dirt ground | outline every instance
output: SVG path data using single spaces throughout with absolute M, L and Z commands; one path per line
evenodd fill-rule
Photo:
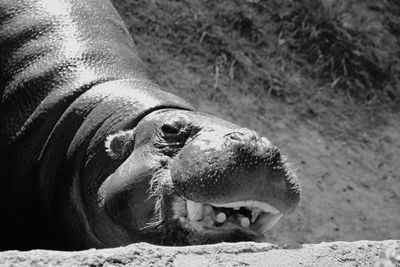
M 372 241 L 340 242 L 305 245 L 296 248 L 282 249 L 275 245 L 265 243 L 243 242 L 230 244 L 224 243 L 202 246 L 176 247 L 164 247 L 156 246 L 145 243 L 139 243 L 117 248 L 96 250 L 94 249 L 76 252 L 70 252 L 39 250 L 23 252 L 12 251 L 0 252 L 0 266 L 120 266 L 180 266 L 184 267 L 197 266 L 258 266 L 262 267 L 271 266 L 344 266 L 349 267 L 370 266 L 379 267 L 377 266 L 391 267 L 400 266 L 399 260 L 400 241 Z
M 141 56 L 148 64 L 158 82 L 172 92 L 190 101 L 200 109 L 249 128 L 255 129 L 278 145 L 292 162 L 301 180 L 303 192 L 302 202 L 296 211 L 282 220 L 271 232 L 267 241 L 280 244 L 318 243 L 322 241 L 337 241 L 400 239 L 400 114 L 393 106 L 360 104 L 342 94 L 327 90 L 314 79 L 308 79 L 302 72 L 268 53 L 268 44 L 254 48 L 251 39 L 232 33 L 226 42 L 218 37 L 219 31 L 225 31 L 224 25 L 211 25 L 204 22 L 214 23 L 223 12 L 242 14 L 246 9 L 237 12 L 235 5 L 220 0 L 215 6 L 208 1 L 165 2 L 161 1 L 114 1 L 133 36 Z M 232 21 L 231 25 L 235 30 L 235 25 Z M 282 87 L 274 85 L 284 83 Z M 274 44 L 278 41 L 271 39 Z

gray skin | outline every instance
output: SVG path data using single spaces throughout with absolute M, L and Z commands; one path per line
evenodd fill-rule
M 77 249 L 111 247 L 142 241 L 170 245 L 202 244 L 229 241 L 259 240 L 259 234 L 232 223 L 221 226 L 194 227 L 192 223 L 180 220 L 187 215 L 186 206 L 187 200 L 214 205 L 240 201 L 255 201 L 272 205 L 283 214 L 291 212 L 298 204 L 300 191 L 297 179 L 277 149 L 266 139 L 254 132 L 197 110 L 181 98 L 163 91 L 153 80 L 138 56 L 131 38 L 112 4 L 104 0 L 39 1 L 27 0 L 22 1 L 4 0 L 0 3 L 0 210 L 2 217 L 0 228 L 0 249 L 27 249 L 36 248 Z

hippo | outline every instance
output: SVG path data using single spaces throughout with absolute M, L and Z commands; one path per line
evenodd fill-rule
M 113 5 L 106 0 L 1 0 L 0 5 L 0 207 L 1 214 L 0 237 L 0 250 L 40 248 L 74 250 L 122 246 L 137 242 L 145 242 L 162 245 L 189 245 L 245 241 L 264 241 L 267 231 L 279 221 L 282 216 L 293 211 L 300 200 L 300 186 L 297 176 L 277 147 L 256 132 L 198 110 L 185 100 L 162 89 L 139 57 L 132 38 Z

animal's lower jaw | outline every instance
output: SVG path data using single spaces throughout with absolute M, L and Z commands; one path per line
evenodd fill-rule
M 173 219 L 177 225 L 187 231 L 192 238 L 188 238 L 188 244 L 197 244 L 223 242 L 252 241 L 265 241 L 265 231 L 274 226 L 283 214 L 266 203 L 261 203 L 253 201 L 240 202 L 221 205 L 216 204 L 212 206 L 208 204 L 199 203 L 184 199 L 180 197 L 175 197 L 172 208 L 174 214 Z M 194 243 L 190 240 L 195 240 Z

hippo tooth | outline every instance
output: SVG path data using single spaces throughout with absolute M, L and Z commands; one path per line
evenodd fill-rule
M 259 220 L 261 224 L 261 225 L 259 229 L 259 232 L 264 233 L 275 225 L 283 215 L 282 213 L 276 214 L 269 213 L 267 214 L 263 214 L 257 222 L 257 225 Z
M 258 217 L 259 215 L 262 211 L 259 209 L 252 209 L 252 215 L 251 222 L 254 223 Z
M 190 221 L 198 221 L 204 218 L 204 204 L 196 202 L 189 200 L 186 201 L 188 215 L 187 216 Z
M 237 211 L 238 210 L 242 207 L 234 207 L 233 209 Z
M 207 204 L 204 204 L 204 212 L 205 216 L 207 216 L 211 214 L 212 214 L 212 213 L 214 209 L 212 208 L 213 207 Z
M 219 223 L 223 223 L 226 219 L 226 214 L 222 212 L 221 212 L 219 213 L 218 213 L 216 217 L 216 221 Z
M 250 226 L 250 222 L 249 218 L 245 217 L 241 217 L 243 218 L 240 218 L 240 223 L 242 227 L 247 228 Z

